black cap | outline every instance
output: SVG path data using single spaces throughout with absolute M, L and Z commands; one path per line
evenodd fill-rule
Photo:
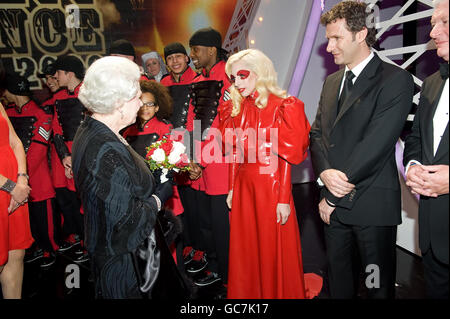
M 166 58 L 170 55 L 178 53 L 181 53 L 187 56 L 187 53 L 185 48 L 182 44 L 178 42 L 173 42 L 175 43 L 168 44 L 164 49 L 164 56 L 166 61 L 168 59 Z
M 110 47 L 108 53 L 108 55 L 114 54 L 118 54 L 131 56 L 135 57 L 135 50 L 132 44 L 128 41 L 124 39 L 120 39 L 113 42 Z
M 189 41 L 189 46 L 195 46 L 197 45 L 209 47 L 214 47 L 218 48 L 218 49 L 222 47 L 222 38 L 220 33 L 210 27 L 206 28 L 205 28 L 197 30 L 192 36 Z
M 29 81 L 24 77 L 17 74 L 7 74 L 6 77 L 6 89 L 11 93 L 15 95 L 24 96 L 30 96 L 31 94 Z
M 60 56 L 53 65 L 56 73 L 57 70 L 61 70 L 65 71 L 74 72 L 76 77 L 81 80 L 84 76 L 84 66 L 82 62 L 77 57 L 70 55 L 66 55 L 64 56 Z
M 48 75 L 49 75 L 53 76 L 56 72 L 56 70 L 54 66 L 54 63 L 50 63 L 52 64 L 49 64 L 43 68 L 42 73 L 39 73 L 37 76 L 40 78 L 44 78 Z

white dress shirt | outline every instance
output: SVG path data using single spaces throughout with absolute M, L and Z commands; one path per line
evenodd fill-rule
M 449 118 L 449 79 L 447 79 L 445 83 L 444 88 L 440 97 L 433 119 L 433 155 L 435 155 L 439 146 L 442 137 L 448 124 Z M 405 175 L 407 174 L 408 170 L 412 164 L 416 164 L 423 165 L 419 161 L 415 160 L 410 160 L 407 165 L 405 169 Z
M 374 56 L 374 54 L 375 53 L 371 52 L 368 57 L 352 69 L 351 68 L 352 73 L 356 76 L 352 79 L 353 84 L 355 83 L 357 79 L 364 69 L 367 66 Z M 345 80 L 345 76 L 346 72 L 350 70 L 346 65 L 345 67 L 344 76 L 341 83 L 339 96 L 342 92 Z
M 434 154 L 435 156 L 438 148 L 442 137 L 448 124 L 449 118 L 449 79 L 446 80 L 440 99 L 433 118 L 433 145 Z

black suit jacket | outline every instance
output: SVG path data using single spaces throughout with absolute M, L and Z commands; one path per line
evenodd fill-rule
M 410 160 L 416 160 L 425 165 L 449 165 L 449 132 L 448 123 L 435 156 L 433 153 L 433 119 L 445 82 L 438 71 L 423 81 L 421 97 L 419 106 L 415 116 L 411 134 L 406 138 L 404 154 L 404 165 L 406 166 Z M 436 257 L 444 263 L 449 264 L 449 194 L 441 195 L 436 198 L 421 196 L 419 204 L 419 243 L 421 251 L 425 253 L 431 246 Z
M 322 171 L 332 168 L 339 170 L 346 174 L 350 182 L 356 185 L 355 189 L 349 194 L 341 198 L 334 197 L 328 189 L 324 188 L 322 195 L 337 205 L 335 213 L 340 221 L 347 224 L 381 226 L 401 224 L 401 195 L 395 156 L 395 146 L 404 126 L 408 114 L 411 108 L 414 86 L 412 76 L 407 72 L 396 66 L 383 62 L 376 54 L 358 77 L 350 94 L 342 106 L 340 112 L 336 115 L 340 87 L 344 72 L 344 68 L 327 77 L 323 86 L 317 114 L 310 133 L 310 147 L 314 171 L 318 177 Z

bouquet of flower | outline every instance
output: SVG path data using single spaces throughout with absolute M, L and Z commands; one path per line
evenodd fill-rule
M 167 182 L 167 173 L 172 170 L 176 172 L 188 171 L 190 169 L 188 165 L 190 160 L 185 152 L 186 148 L 181 142 L 173 141 L 169 137 L 164 137 L 160 140 L 153 143 L 148 147 L 146 148 L 147 152 L 145 160 L 149 166 L 152 172 L 159 169 L 162 169 L 161 179 L 161 183 Z

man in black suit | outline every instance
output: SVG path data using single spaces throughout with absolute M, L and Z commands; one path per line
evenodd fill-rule
M 411 108 L 414 84 L 410 74 L 398 67 L 382 61 L 370 48 L 375 42 L 375 29 L 367 25 L 370 13 L 366 4 L 354 1 L 345 1 L 338 4 L 321 17 L 321 23 L 326 26 L 326 35 L 328 39 L 327 51 L 333 54 L 335 63 L 346 67 L 326 78 L 323 88 L 315 121 L 310 132 L 310 147 L 314 170 L 319 179 L 319 184 L 323 186 L 319 208 L 320 215 L 325 224 L 330 294 L 332 298 L 354 298 L 357 292 L 359 269 L 358 253 L 363 270 L 367 273 L 366 283 L 369 298 L 393 298 L 396 267 L 396 237 L 397 225 L 401 223 L 401 195 L 395 158 L 395 146 Z
M 449 12 L 449 0 L 434 1 L 435 9 L 431 19 L 432 29 L 430 35 L 437 47 L 437 55 L 445 60 L 440 70 L 424 80 L 419 107 L 416 113 L 411 133 L 406 139 L 404 155 L 404 164 L 406 168 L 407 185 L 411 187 L 412 192 L 420 195 L 419 210 L 419 243 L 423 258 L 427 298 L 449 298 L 449 130 L 448 126 L 449 114 L 449 82 L 448 78 L 449 56 L 449 28 L 448 24 Z

